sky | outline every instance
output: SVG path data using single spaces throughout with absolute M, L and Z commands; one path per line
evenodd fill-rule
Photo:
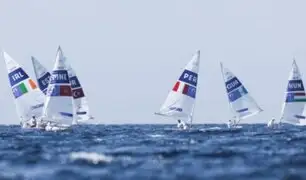
M 22 1 L 0 0 L 0 47 L 10 54 L 16 61 L 22 65 L 31 77 L 35 79 L 30 57 L 33 55 L 49 69 L 52 69 L 58 45 L 61 46 L 69 62 L 76 72 L 88 98 L 90 110 L 98 122 L 108 124 L 142 123 L 176 123 L 176 120 L 154 115 L 159 109 L 185 66 L 197 50 L 201 50 L 201 60 L 199 74 L 196 104 L 194 115 L 194 123 L 224 123 L 232 116 L 228 103 L 219 63 L 222 61 L 225 67 L 229 68 L 242 82 L 259 105 L 264 111 L 256 116 L 243 120 L 243 123 L 265 123 L 273 117 L 279 118 L 284 97 L 285 90 L 293 58 L 295 58 L 304 78 L 306 70 L 306 37 L 305 12 L 306 0 L 258 0 L 254 1 L 236 0 L 166 0 L 145 1 L 141 0 L 32 0 Z M 0 78 L 1 124 L 14 124 L 19 122 L 7 76 L 7 73 L 3 57 L 0 58 L 4 62 L 0 64 Z

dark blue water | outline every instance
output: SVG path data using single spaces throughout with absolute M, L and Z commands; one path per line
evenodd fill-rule
M 243 125 L 243 130 L 230 131 L 226 130 L 224 125 L 194 125 L 193 130 L 187 132 L 176 130 L 174 125 L 86 125 L 76 127 L 64 132 L 57 132 L 25 131 L 16 126 L 0 126 L 0 179 L 48 179 L 52 180 L 85 179 L 116 179 L 120 180 L 133 179 L 202 179 L 222 179 L 226 180 L 235 179 L 247 180 L 254 179 L 290 179 L 295 180 L 306 179 L 306 127 L 294 127 L 289 125 L 277 130 L 269 130 L 263 125 Z M 212 128 L 217 126 L 225 128 L 220 130 Z

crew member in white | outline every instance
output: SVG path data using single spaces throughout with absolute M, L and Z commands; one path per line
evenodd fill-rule
M 232 119 L 228 120 L 227 126 L 229 127 L 227 128 L 231 128 L 233 124 L 231 120 Z
M 180 129 L 185 129 L 183 130 L 187 129 L 187 125 L 182 121 L 179 119 L 178 118 L 178 122 L 177 127 Z
M 267 127 L 272 128 L 274 128 L 275 124 L 275 118 L 273 118 L 268 122 Z
M 32 127 L 36 127 L 37 121 L 36 122 L 36 117 L 34 116 L 33 115 L 30 121 L 30 125 L 29 125 L 32 129 Z

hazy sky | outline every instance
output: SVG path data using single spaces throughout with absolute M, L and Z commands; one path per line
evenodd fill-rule
M 219 64 L 221 60 L 242 82 L 264 110 L 261 114 L 242 121 L 248 123 L 268 121 L 272 117 L 279 118 L 285 90 L 294 55 L 303 75 L 306 70 L 306 37 L 305 12 L 306 0 L 258 0 L 254 1 L 238 0 L 156 0 L 152 1 L 134 0 L 34 0 L 21 1 L 0 0 L 0 47 L 6 50 L 35 79 L 30 57 L 34 54 L 49 70 L 53 67 L 57 46 L 61 45 L 64 52 L 79 78 L 87 96 L 92 114 L 102 123 L 176 123 L 173 119 L 157 116 L 153 113 L 158 110 L 186 64 L 197 49 L 201 50 L 201 59 L 198 88 L 194 119 L 194 123 L 223 123 L 231 117 Z M 0 72 L 0 81 L 2 85 L 0 91 L 1 109 L 1 123 L 18 123 L 13 97 L 10 89 L 3 57 L 1 55 Z

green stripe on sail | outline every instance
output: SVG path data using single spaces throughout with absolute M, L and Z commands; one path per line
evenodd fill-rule
M 19 86 L 19 88 L 22 93 L 23 94 L 28 92 L 27 88 L 24 83 L 21 83 Z
M 304 99 L 294 99 L 294 102 L 306 102 L 306 98 Z

